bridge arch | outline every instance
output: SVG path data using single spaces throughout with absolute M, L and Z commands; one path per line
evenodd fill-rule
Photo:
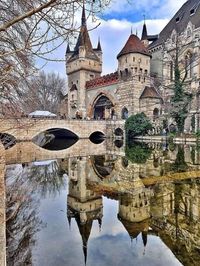
M 77 135 L 71 131 L 61 128 L 52 128 L 40 133 L 32 139 L 33 143 L 34 143 L 45 149 L 52 150 L 63 150 L 68 148 L 75 144 L 79 139 Z
M 123 129 L 122 129 L 119 127 L 115 129 L 114 133 L 116 136 L 123 137 L 124 133 Z
M 0 141 L 3 145 L 5 149 L 8 149 L 12 147 L 16 144 L 16 138 L 12 135 L 8 133 L 0 133 Z
M 102 143 L 105 139 L 106 137 L 104 133 L 100 131 L 96 131 L 92 133 L 89 137 L 90 141 L 94 143 L 94 144 L 98 144 Z

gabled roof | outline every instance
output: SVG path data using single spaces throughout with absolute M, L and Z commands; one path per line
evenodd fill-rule
M 145 86 L 145 87 L 140 97 L 140 99 L 149 98 L 155 98 L 162 99 L 158 92 L 157 91 L 153 86 L 149 87 L 150 86 Z
M 200 0 L 187 0 L 174 16 L 161 32 L 159 35 L 159 39 L 150 44 L 149 49 L 150 49 L 156 46 L 160 45 L 169 38 L 173 30 L 176 30 L 177 33 L 180 33 L 184 31 L 184 30 L 187 26 L 190 20 L 196 29 L 200 27 Z
M 131 53 L 138 53 L 143 54 L 149 56 L 151 56 L 150 55 L 147 49 L 144 45 L 142 41 L 136 35 L 132 34 L 129 37 L 129 38 L 125 45 L 121 51 L 117 56 L 117 60 L 120 56 L 125 55 Z

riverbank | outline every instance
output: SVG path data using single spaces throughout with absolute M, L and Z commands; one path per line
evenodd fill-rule
M 5 152 L 4 148 L 0 143 L 0 266 L 5 266 L 6 264 L 6 233 L 5 210 L 5 183 L 4 179 L 5 165 L 5 157 L 4 152 Z
M 178 144 L 188 144 L 195 145 L 197 143 L 198 139 L 195 137 L 175 137 L 172 139 L 171 137 L 167 136 L 137 136 L 139 137 L 135 137 L 134 139 L 140 141 L 157 142 L 164 142 L 169 141 L 169 138 L 172 142 L 173 140 L 173 143 Z

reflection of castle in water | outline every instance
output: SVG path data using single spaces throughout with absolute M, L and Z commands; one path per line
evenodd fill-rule
M 101 226 L 101 221 L 103 214 L 103 210 L 102 199 L 101 195 L 99 195 L 91 190 L 87 188 L 87 167 L 88 167 L 86 158 L 74 158 L 69 160 L 69 191 L 67 201 L 67 213 L 69 224 L 70 224 L 72 218 L 75 218 L 77 224 L 82 238 L 83 251 L 85 259 L 85 264 L 87 259 L 87 245 L 91 230 L 92 226 L 94 220 L 98 220 L 99 226 Z
M 140 164 L 129 161 L 125 158 L 110 155 L 87 158 L 72 158 L 68 160 L 69 187 L 68 202 L 68 219 L 75 218 L 82 238 L 84 255 L 86 261 L 87 253 L 87 244 L 92 227 L 93 220 L 98 220 L 100 227 L 103 214 L 102 198 L 101 194 L 110 197 L 112 191 L 119 203 L 118 219 L 124 226 L 131 238 L 135 238 L 141 233 L 144 245 L 146 247 L 148 234 L 158 235 L 184 265 L 199 265 L 200 237 L 200 189 L 198 179 L 191 180 L 188 172 L 188 179 L 183 182 L 160 183 L 150 187 L 145 187 L 144 182 L 145 178 L 150 176 L 159 177 L 171 171 L 177 162 L 177 157 L 180 161 L 182 149 L 175 149 L 174 151 L 158 149 L 154 149 L 145 164 Z M 199 169 L 198 158 L 196 154 L 192 157 L 193 153 L 193 149 L 185 147 L 184 151 L 184 155 L 181 162 L 186 164 L 189 170 Z M 128 182 L 130 186 L 124 194 L 121 184 L 122 184 Z M 121 185 L 115 186 L 116 182 Z M 108 188 L 112 188 L 109 192 Z

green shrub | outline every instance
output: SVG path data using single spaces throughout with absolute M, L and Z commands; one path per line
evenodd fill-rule
M 196 138 L 198 138 L 199 140 L 200 136 L 200 129 L 198 129 L 195 134 Z
M 148 147 L 149 146 L 145 143 L 141 143 L 131 142 L 130 144 L 130 142 L 126 145 L 125 150 L 126 157 L 133 163 L 142 164 L 143 164 L 150 158 L 152 151 L 152 149 Z
M 128 139 L 133 138 L 140 135 L 144 135 L 148 133 L 153 128 L 151 123 L 150 121 L 144 113 L 138 113 L 138 114 L 130 116 L 126 121 L 125 126 L 126 136 Z

